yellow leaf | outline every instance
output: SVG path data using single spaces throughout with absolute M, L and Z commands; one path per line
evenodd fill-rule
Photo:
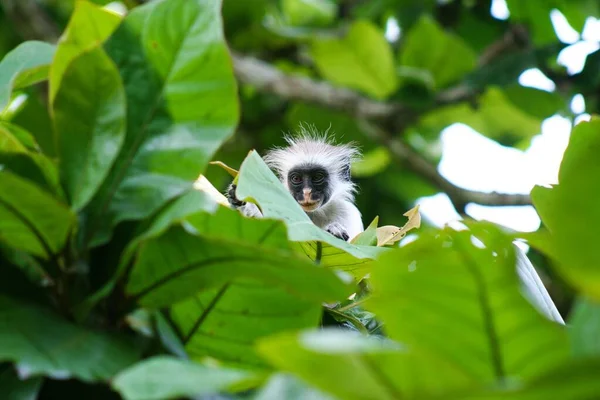
M 421 224 L 421 217 L 419 211 L 419 204 L 402 215 L 408 217 L 407 223 L 401 228 L 389 225 L 377 228 L 377 246 L 391 245 L 399 241 L 406 236 L 408 231 L 419 228 Z
M 220 161 L 212 161 L 208 163 L 210 164 L 219 166 L 222 168 L 227 172 L 233 177 L 237 177 L 238 173 L 238 171 L 228 166 L 224 163 Z
M 229 202 L 225 196 L 221 193 L 201 174 L 194 183 L 194 189 L 202 191 L 209 195 L 214 200 L 218 203 L 227 207 L 231 207 L 230 206 Z

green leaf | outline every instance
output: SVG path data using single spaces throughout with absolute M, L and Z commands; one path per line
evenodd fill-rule
M 467 383 L 464 375 L 457 369 L 451 369 L 443 361 L 430 359 L 423 355 L 416 357 L 404 346 L 386 339 L 360 335 L 354 332 L 338 329 L 326 328 L 324 329 L 280 334 L 263 340 L 258 344 L 258 351 L 275 366 L 284 371 L 289 371 L 314 386 L 341 399 L 382 399 L 427 398 L 432 395 L 450 391 Z
M 148 222 L 140 227 L 141 233 L 132 240 L 128 245 L 121 258 L 121 264 L 124 265 L 130 262 L 140 244 L 145 240 L 158 237 L 167 231 L 170 227 L 184 223 L 190 216 L 203 212 L 213 214 L 217 211 L 218 205 L 213 199 L 204 192 L 194 189 L 192 189 L 169 203 Z
M 33 135 L 17 125 L 4 121 L 0 121 L 0 149 L 3 151 L 10 151 L 21 152 L 25 150 L 40 151 L 40 149 Z
M 198 396 L 218 393 L 255 376 L 250 372 L 219 367 L 212 367 L 167 356 L 155 356 L 138 363 L 118 374 L 111 383 L 112 388 L 121 394 L 125 400 L 156 400 Z
M 337 5 L 333 2 L 329 0 L 282 0 L 281 4 L 282 10 L 288 23 L 293 26 L 327 26 L 335 20 L 337 13 Z
M 141 303 L 148 306 L 157 307 L 170 305 L 204 289 L 219 288 L 237 278 L 249 278 L 282 287 L 301 298 L 317 302 L 336 301 L 349 295 L 351 290 L 332 271 L 314 266 L 306 258 L 301 258 L 291 251 L 287 243 L 284 225 L 279 221 L 245 218 L 235 211 L 220 206 L 216 215 L 199 214 L 196 222 L 185 224 L 188 230 L 196 231 L 199 236 L 186 233 L 181 227 L 173 227 L 160 237 L 147 240 L 141 244 L 126 290 L 138 298 Z
M 545 318 L 521 294 L 513 246 L 509 238 L 489 224 L 485 231 L 478 228 L 478 232 L 446 230 L 422 234 L 414 241 L 381 257 L 371 276 L 372 296 L 366 303 L 366 308 L 374 312 L 384 324 L 386 333 L 392 338 L 416 349 L 427 350 L 443 358 L 482 383 L 491 383 L 512 377 L 531 378 L 564 361 L 568 357 L 567 335 L 564 327 Z
M 54 124 L 60 160 L 61 177 L 73 210 L 79 210 L 87 204 L 107 176 L 112 165 L 117 156 L 125 138 L 126 112 L 126 102 L 124 89 L 117 68 L 101 48 L 97 47 L 77 55 L 65 69 L 53 105 Z
M 61 319 L 50 310 L 19 302 L 0 295 L 0 361 L 9 361 L 15 363 L 20 376 L 29 376 L 46 375 L 56 379 L 76 378 L 88 382 L 110 379 L 118 372 L 135 362 L 138 356 L 133 343 L 114 336 L 93 332 L 71 324 Z
M 593 228 L 600 225 L 600 210 L 595 200 L 600 194 L 600 181 L 594 178 L 600 175 L 600 162 L 597 155 L 600 150 L 600 118 L 594 117 L 588 122 L 581 122 L 572 130 L 568 146 L 563 156 L 558 177 L 559 184 L 551 188 L 536 186 L 531 193 L 533 203 L 549 233 L 547 247 L 551 248 L 554 256 L 558 262 L 555 266 L 560 274 L 584 294 L 596 300 L 600 299 L 600 271 L 597 267 L 600 263 L 599 253 L 591 250 L 600 242 L 600 231 Z
M 48 67 L 52 59 L 55 49 L 54 45 L 37 41 L 28 41 L 19 45 L 5 56 L 0 63 L 0 111 L 4 109 L 8 104 L 13 90 L 28 86 L 46 79 L 48 72 Z
M 407 34 L 398 57 L 398 62 L 402 69 L 409 67 L 421 69 L 429 72 L 433 80 L 435 89 L 443 88 L 458 80 L 473 69 L 477 62 L 477 55 L 461 38 L 445 31 L 435 20 L 427 15 L 423 15 Z
M 77 1 L 68 24 L 58 44 L 50 72 L 49 93 L 50 104 L 53 104 L 58 91 L 61 86 L 62 80 L 71 62 L 83 54 L 99 46 L 114 32 L 121 20 L 120 15 L 107 10 L 84 0 L 85 1 Z
M 170 200 L 189 190 L 216 150 L 232 134 L 238 119 L 237 89 L 231 61 L 222 31 L 220 12 L 220 1 L 208 2 L 197 0 L 156 1 L 135 8 L 106 43 L 107 52 L 118 66 L 123 79 L 127 97 L 127 132 L 123 147 L 107 178 L 86 210 L 86 217 L 89 222 L 84 237 L 93 245 L 99 245 L 110 238 L 112 228 L 120 221 L 143 219 L 154 213 Z
M 464 400 L 540 400 L 555 399 L 586 400 L 595 398 L 600 391 L 600 381 L 598 377 L 600 370 L 600 359 L 587 359 L 564 363 L 557 368 L 524 384 L 506 385 L 508 387 L 459 397 Z
M 569 332 L 571 341 L 571 347 L 574 355 L 581 357 L 596 356 L 600 356 L 600 305 L 585 298 L 579 298 L 576 302 L 571 312 L 569 322 L 570 328 Z
M 547 92 L 547 91 L 529 87 L 525 87 L 520 85 L 511 85 L 504 90 L 504 94 L 508 100 L 522 111 L 529 115 L 542 120 L 550 117 L 557 113 L 566 111 L 568 105 L 564 98 L 558 93 Z
M 67 207 L 36 186 L 17 176 L 7 171 L 0 171 L 0 240 L 17 249 L 23 250 L 42 257 L 47 258 L 55 254 L 62 248 L 75 221 L 75 217 Z
M 257 203 L 265 217 L 283 220 L 287 227 L 288 240 L 298 243 L 299 251 L 312 260 L 317 261 L 324 266 L 350 272 L 357 278 L 361 278 L 369 271 L 374 259 L 380 254 L 388 250 L 378 247 L 353 245 L 337 238 L 313 224 L 310 219 L 256 152 L 252 151 L 244 161 L 239 171 L 236 195 L 238 199 Z
M 373 246 L 377 246 L 377 228 L 379 220 L 378 215 L 365 230 L 357 236 L 353 243 L 357 245 Z
M 271 376 L 265 385 L 260 390 L 252 400 L 279 400 L 283 399 L 290 400 L 303 400 L 307 399 L 314 400 L 336 400 L 335 398 L 313 388 L 308 386 L 300 380 L 289 374 L 278 373 Z
M 380 30 L 368 21 L 356 21 L 351 26 L 346 37 L 339 39 L 322 39 L 314 40 L 311 47 L 311 55 L 321 75 L 335 84 L 361 90 L 374 97 L 381 99 L 385 98 L 397 89 L 397 80 L 391 47 Z
M 265 369 L 270 367 L 255 353 L 255 344 L 258 339 L 282 332 L 317 327 L 321 317 L 321 307 L 320 303 L 299 298 L 296 293 L 289 293 L 288 289 L 251 279 L 234 278 L 220 287 L 201 292 L 171 308 L 171 317 L 181 335 L 187 354 L 194 359 L 200 360 L 208 356 L 230 365 L 244 368 Z
M 38 393 L 44 380 L 40 377 L 36 377 L 28 379 L 21 379 L 16 373 L 11 366 L 7 366 L 4 370 L 0 372 L 0 397 L 4 400 L 36 400 L 38 397 Z

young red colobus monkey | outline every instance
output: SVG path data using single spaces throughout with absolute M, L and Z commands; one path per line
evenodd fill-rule
M 310 218 L 314 224 L 342 240 L 348 241 L 364 230 L 361 215 L 354 203 L 355 185 L 351 180 L 350 167 L 352 162 L 360 156 L 359 150 L 349 144 L 335 144 L 327 136 L 327 132 L 320 134 L 314 129 L 302 128 L 298 136 L 285 136 L 288 147 L 271 149 L 263 158 L 268 166 L 277 174 L 280 180 Z M 239 201 L 235 195 L 236 186 L 231 184 L 227 192 L 227 197 L 232 207 L 239 209 L 245 216 L 262 217 L 260 210 L 254 204 Z

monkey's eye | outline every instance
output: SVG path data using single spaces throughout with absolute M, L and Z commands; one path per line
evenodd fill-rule
M 314 181 L 318 183 L 322 182 L 324 180 L 325 176 L 323 173 L 318 173 L 314 175 Z
M 298 184 L 302 183 L 302 179 L 300 175 L 301 174 L 292 174 L 290 177 L 291 182 L 294 184 Z

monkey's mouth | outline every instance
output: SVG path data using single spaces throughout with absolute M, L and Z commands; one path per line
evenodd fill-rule
M 304 202 L 299 202 L 300 205 L 304 211 L 313 211 L 319 207 L 321 202 L 319 201 L 302 201 Z

